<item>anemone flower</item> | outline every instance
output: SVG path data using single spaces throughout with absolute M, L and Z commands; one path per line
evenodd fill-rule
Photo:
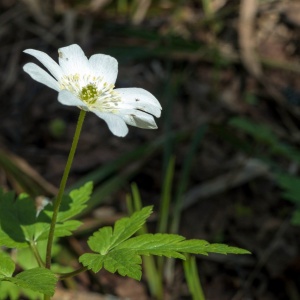
M 147 129 L 156 129 L 157 127 L 153 115 L 160 118 L 161 112 L 161 106 L 157 99 L 149 92 L 141 88 L 117 88 L 116 90 L 114 85 L 116 81 L 118 70 L 118 63 L 116 59 L 108 55 L 100 54 L 93 55 L 88 59 L 78 44 L 75 44 L 58 49 L 59 65 L 44 52 L 32 49 L 27 49 L 24 52 L 35 57 L 49 72 L 49 73 L 34 63 L 27 63 L 23 68 L 33 79 L 57 91 L 58 93 L 58 101 L 65 105 L 72 106 L 76 106 L 83 110 L 92 112 L 105 121 L 113 134 L 117 136 L 124 137 L 128 132 L 128 128 L 126 124 Z

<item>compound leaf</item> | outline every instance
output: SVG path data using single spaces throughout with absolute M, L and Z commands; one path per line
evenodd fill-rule
M 174 258 L 185 259 L 185 253 L 208 255 L 208 253 L 233 254 L 249 254 L 250 252 L 246 250 L 221 244 L 210 244 L 206 241 L 202 240 L 187 240 L 182 236 L 174 234 L 145 234 L 135 237 L 131 237 L 135 232 L 141 228 L 152 211 L 152 207 L 146 207 L 141 210 L 134 213 L 131 217 L 122 219 L 116 222 L 115 227 L 103 227 L 95 233 L 88 239 L 88 244 L 93 251 L 98 253 L 87 253 L 82 255 L 78 260 L 87 268 L 97 272 L 103 268 L 112 273 L 118 272 L 121 276 L 128 276 L 139 280 L 141 277 L 141 264 L 142 262 L 141 255 L 154 255 L 170 257 Z

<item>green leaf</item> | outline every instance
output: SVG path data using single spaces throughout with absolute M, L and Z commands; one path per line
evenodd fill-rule
M 93 183 L 91 182 L 87 182 L 81 187 L 70 192 L 68 196 L 64 196 L 62 202 L 59 213 L 58 212 L 58 217 L 57 221 L 59 222 L 63 222 L 70 219 L 74 217 L 80 213 L 87 207 L 86 203 L 90 198 L 92 193 L 93 187 Z
M 15 269 L 15 264 L 14 262 L 7 253 L 3 252 L 0 252 L 0 279 L 4 277 L 10 277 L 13 273 Z
M 146 207 L 141 210 L 134 213 L 131 217 L 122 219 L 116 222 L 114 229 L 111 227 L 105 227 L 96 232 L 88 239 L 88 244 L 93 251 L 99 253 L 87 253 L 80 256 L 79 261 L 89 269 L 97 272 L 103 268 L 112 273 L 117 272 L 123 276 L 128 276 L 137 279 L 141 279 L 141 264 L 142 262 L 141 255 L 154 255 L 185 259 L 185 253 L 208 255 L 209 252 L 213 253 L 230 254 L 249 254 L 250 252 L 246 250 L 221 244 L 210 244 L 203 240 L 187 240 L 182 236 L 174 234 L 145 234 L 134 237 L 130 237 L 141 228 L 152 211 L 152 207 Z
M 13 283 L 6 281 L 1 281 L 0 279 L 0 298 L 1 300 L 5 299 L 16 300 L 21 299 L 20 294 L 20 289 L 16 287 Z M 32 297 L 31 299 L 33 299 Z
M 136 251 L 140 255 L 153 255 L 170 257 L 182 259 L 185 259 L 185 256 L 178 252 L 176 248 L 181 241 L 185 240 L 185 238 L 181 236 L 173 234 L 144 234 L 129 239 L 117 247 L 117 249 L 128 249 Z
M 25 194 L 20 195 L 16 200 L 14 193 L 3 193 L 0 189 L 0 246 L 5 246 L 11 248 L 20 248 L 28 246 L 28 243 L 47 239 L 49 232 L 51 219 L 53 214 L 53 207 L 52 202 L 38 212 L 35 205 L 35 201 Z M 72 231 L 76 230 L 81 224 L 81 222 L 74 220 L 69 220 L 81 212 L 86 207 L 86 203 L 89 199 L 92 191 L 92 183 L 88 182 L 82 187 L 71 192 L 68 197 L 64 195 L 60 211 L 58 214 L 57 224 L 55 232 L 55 237 L 61 237 L 70 235 Z
M 115 247 L 130 237 L 140 229 L 146 221 L 152 212 L 152 206 L 148 206 L 139 211 L 136 212 L 131 216 L 127 218 L 123 218 L 119 220 L 115 223 L 114 230 L 112 230 L 112 227 L 105 227 L 101 229 L 88 239 L 88 244 L 91 250 L 98 252 L 102 254 L 106 254 L 107 252 Z
M 32 290 L 16 286 L 14 283 L 7 281 L 1 281 L 0 284 L 0 299 L 2 300 L 6 299 L 13 300 L 24 299 L 24 296 L 26 296 L 26 299 L 35 300 L 40 300 L 44 299 L 44 297 L 42 293 L 36 292 Z
M 62 223 L 58 223 L 56 226 L 55 231 L 55 237 L 60 237 L 69 236 L 73 233 L 71 232 L 75 230 L 83 223 L 77 220 L 69 220 Z M 48 238 L 49 231 L 49 227 L 47 223 L 47 227 L 44 226 L 44 230 L 42 232 L 40 229 L 40 235 L 35 238 L 36 241 L 40 241 L 45 240 Z M 37 227 L 39 225 L 38 223 Z
M 140 280 L 142 274 L 141 269 L 141 265 L 142 261 L 141 257 L 134 252 L 128 249 L 124 249 L 120 250 L 117 250 L 110 252 L 106 255 L 101 255 L 88 253 L 84 254 L 80 257 L 80 261 L 83 265 L 88 267 L 95 272 L 97 272 L 104 267 L 108 271 L 112 273 L 118 272 L 121 276 L 128 276 L 137 280 Z
M 185 240 L 180 242 L 175 248 L 177 251 L 187 253 L 195 254 L 208 255 L 208 253 L 229 254 L 249 254 L 251 253 L 247 250 L 236 247 L 229 246 L 225 244 L 211 244 L 204 240 L 200 240 L 192 239 L 190 240 Z
M 57 282 L 57 277 L 49 270 L 45 268 L 36 268 L 24 271 L 18 274 L 14 277 L 7 277 L 2 279 L 2 280 L 11 282 L 20 287 L 42 293 L 49 296 L 53 296 L 55 291 L 55 286 Z
M 5 246 L 13 248 L 18 248 L 22 247 L 27 246 L 27 242 L 33 239 L 35 229 L 36 215 L 36 210 L 34 201 L 28 196 L 24 194 L 20 195 L 16 200 L 13 192 L 6 193 L 0 192 L 0 246 Z
M 289 200 L 297 204 L 300 204 L 300 177 L 295 176 L 288 174 L 280 173 L 275 177 L 277 181 L 277 183 L 283 190 L 284 191 L 282 195 L 285 199 Z
M 83 186 L 70 192 L 68 196 L 66 195 L 63 197 L 57 219 L 57 223 L 54 236 L 59 237 L 68 236 L 72 234 L 72 231 L 76 230 L 82 223 L 76 220 L 69 220 L 81 212 L 87 207 L 86 203 L 90 198 L 92 192 L 93 186 L 92 182 L 88 182 Z M 53 205 L 49 203 L 39 215 L 38 220 L 39 224 L 36 230 L 36 234 L 35 236 L 36 240 L 42 240 L 47 239 L 49 232 L 49 225 L 47 220 L 51 220 L 53 213 Z
M 208 253 L 231 254 L 249 254 L 250 252 L 246 250 L 235 247 L 231 247 L 224 244 L 210 244 L 204 240 L 195 240 L 197 239 L 186 240 L 183 236 L 172 234 L 145 234 L 129 239 L 116 248 L 119 249 L 128 249 L 136 251 L 139 255 L 155 255 L 171 257 L 176 258 L 185 259 L 185 256 L 180 253 L 186 253 L 208 255 Z

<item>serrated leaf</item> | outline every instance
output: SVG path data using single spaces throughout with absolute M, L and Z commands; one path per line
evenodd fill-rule
M 93 253 L 85 253 L 79 257 L 79 262 L 83 264 L 86 267 L 96 273 L 100 271 L 103 267 L 103 262 L 106 256 Z
M 36 268 L 24 271 L 18 274 L 14 277 L 8 277 L 1 279 L 3 280 L 11 282 L 20 287 L 42 293 L 48 296 L 53 296 L 55 291 L 55 286 L 57 282 L 57 277 L 49 269 L 43 268 Z
M 185 259 L 185 256 L 178 252 L 176 248 L 181 241 L 185 240 L 185 238 L 181 236 L 173 234 L 144 234 L 129 239 L 117 247 L 117 249 L 129 249 L 135 251 L 140 255 L 153 255 L 171 257 L 176 258 Z
M 88 244 L 91 250 L 104 254 L 118 245 L 130 237 L 141 228 L 148 218 L 152 212 L 152 206 L 148 206 L 139 211 L 136 212 L 131 216 L 127 218 L 122 218 L 116 222 L 113 231 L 111 227 L 105 227 L 101 229 L 88 239 Z
M 208 253 L 231 254 L 249 254 L 250 252 L 246 250 L 235 247 L 231 247 L 224 244 L 211 244 L 204 240 L 195 240 L 197 239 L 186 240 L 183 236 L 172 234 L 144 234 L 127 240 L 117 247 L 117 249 L 128 249 L 136 251 L 139 255 L 155 255 L 171 257 L 176 258 L 185 259 L 185 257 L 182 253 L 186 253 L 208 255 Z
M 83 265 L 96 272 L 103 268 L 112 273 L 118 272 L 121 276 L 128 276 L 134 279 L 139 280 L 141 279 L 142 272 L 141 271 L 141 266 L 142 260 L 140 256 L 135 253 L 135 252 L 128 249 L 123 249 L 117 250 L 112 251 L 105 255 L 93 254 L 88 253 L 81 256 L 79 260 Z
M 86 207 L 86 203 L 90 198 L 92 191 L 93 186 L 92 182 L 87 182 L 85 185 L 78 189 L 71 191 L 69 195 L 65 195 L 62 200 L 62 204 L 61 204 L 57 219 L 57 223 L 54 235 L 56 237 L 60 237 L 72 235 L 72 231 L 76 230 L 82 223 L 76 220 L 70 220 L 82 211 Z M 53 205 L 49 203 L 40 214 L 38 218 L 38 222 L 39 222 L 36 236 L 36 240 L 42 240 L 48 238 L 49 228 L 48 224 L 47 219 L 51 220 L 53 213 Z
M 15 264 L 14 262 L 7 253 L 3 252 L 0 252 L 0 279 L 4 277 L 10 277 L 13 273 L 15 269 Z
M 88 244 L 91 250 L 98 252 L 103 255 L 104 255 L 110 250 L 113 243 L 112 244 L 113 231 L 112 227 L 108 226 L 107 226 L 100 229 L 96 232 L 93 235 L 93 236 L 88 239 Z
M 47 239 L 49 232 L 51 219 L 53 212 L 53 208 L 52 204 L 49 204 L 38 213 L 35 205 L 35 201 L 27 195 L 23 194 L 15 199 L 14 193 L 4 193 L 0 190 L 0 246 L 5 246 L 11 248 L 18 248 L 27 247 L 28 243 Z M 57 237 L 68 236 L 81 225 L 81 222 L 70 219 L 82 211 L 86 207 L 86 203 L 90 197 L 92 189 L 92 183 L 88 182 L 82 187 L 71 192 L 70 192 L 69 196 L 64 196 L 62 205 L 58 217 L 56 229 L 54 235 Z
M 99 254 L 91 253 L 84 254 L 78 259 L 82 264 L 95 272 L 97 272 L 103 268 L 113 273 L 117 272 L 122 275 L 131 277 L 135 279 L 140 279 L 141 275 L 141 255 L 154 255 L 185 259 L 185 253 L 200 254 L 206 255 L 210 252 L 225 254 L 231 253 L 234 254 L 246 254 L 251 253 L 246 250 L 221 244 L 210 244 L 206 241 L 202 240 L 187 240 L 182 236 L 174 234 L 145 234 L 135 237 L 131 237 L 135 232 L 141 228 L 152 211 L 152 207 L 147 207 L 135 213 L 129 218 L 125 218 L 118 221 L 113 229 L 112 227 L 103 227 L 89 238 L 88 243 L 91 249 Z
M 197 254 L 208 255 L 208 253 L 229 254 L 250 254 L 250 252 L 244 249 L 243 249 L 236 247 L 229 246 L 225 244 L 211 244 L 204 240 L 200 240 L 192 239 L 190 240 L 186 240 L 182 241 L 177 245 L 175 249 L 178 251 L 185 253 Z

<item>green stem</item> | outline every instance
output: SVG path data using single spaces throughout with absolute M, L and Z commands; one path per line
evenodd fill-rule
M 74 271 L 68 273 L 64 273 L 56 274 L 59 276 L 59 280 L 65 280 L 65 279 L 73 277 L 83 272 L 87 271 L 87 267 L 82 267 Z
M 54 202 L 53 212 L 48 239 L 47 245 L 46 256 L 46 263 L 45 267 L 50 269 L 51 265 L 51 255 L 55 229 L 57 218 L 60 206 L 64 192 L 66 184 L 69 174 L 75 153 L 77 146 L 82 126 L 86 113 L 87 112 L 81 109 L 78 119 L 77 125 L 73 139 L 72 145 L 70 151 L 64 172 L 61 181 L 58 194 Z M 43 298 L 46 299 L 48 298 Z
M 37 248 L 35 243 L 33 242 L 30 243 L 30 248 L 32 251 L 38 263 L 39 267 L 45 267 L 45 263 L 43 261 Z

